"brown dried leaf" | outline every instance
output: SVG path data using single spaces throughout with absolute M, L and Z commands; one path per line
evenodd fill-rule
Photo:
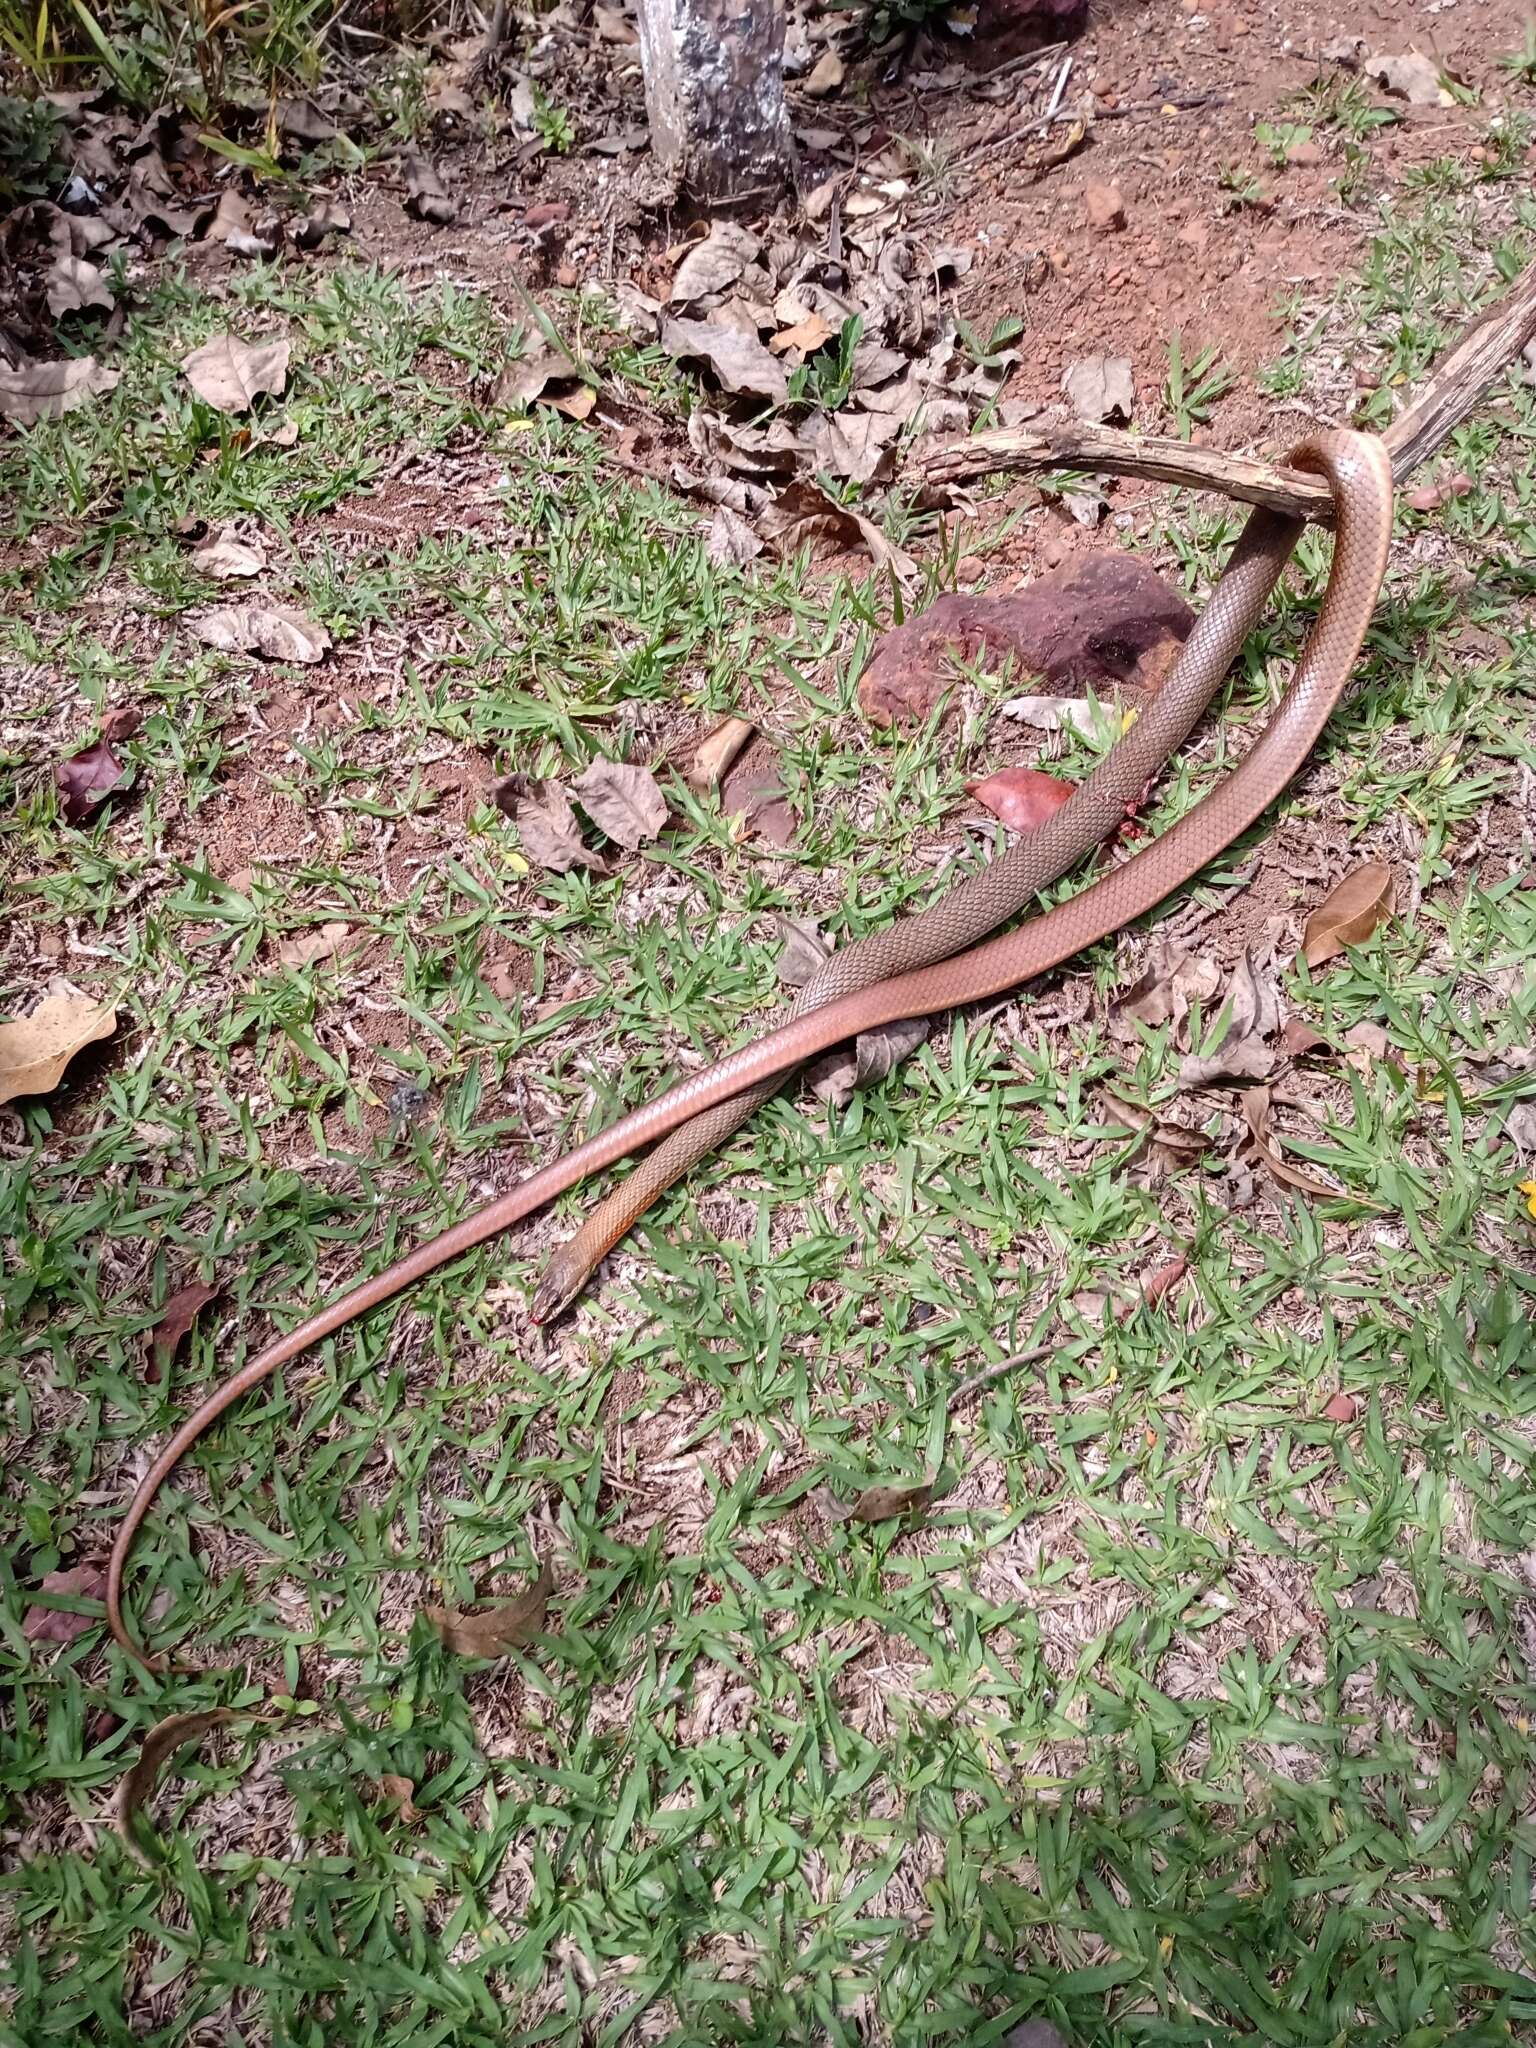
M 773 354 L 783 354 L 790 350 L 798 350 L 809 357 L 835 338 L 836 330 L 817 312 L 812 311 L 804 319 L 782 329 L 771 337 L 767 345 Z
M 143 713 L 135 706 L 120 706 L 108 710 L 102 717 L 100 737 L 113 745 L 130 740 L 140 729 L 143 723 Z
M 38 1605 L 29 1605 L 23 1614 L 22 1633 L 28 1642 L 67 1644 L 100 1624 L 101 1614 L 80 1613 Z M 48 1573 L 41 1581 L 40 1592 L 74 1596 L 90 1602 L 104 1599 L 106 1580 L 104 1563 L 88 1562 Z
M 259 395 L 279 395 L 285 387 L 292 344 L 286 339 L 252 344 L 228 332 L 216 336 L 185 357 L 180 366 L 196 394 L 206 403 L 227 415 L 247 412 Z
M 140 1340 L 145 1363 L 145 1378 L 158 1384 L 171 1362 L 182 1340 L 189 1332 L 202 1308 L 217 1297 L 220 1287 L 192 1283 L 175 1293 L 162 1309 L 159 1319 L 152 1329 L 143 1333 Z
M 24 362 L 14 368 L 0 358 L 0 415 L 24 426 L 67 413 L 116 387 L 121 373 L 99 365 L 93 356 L 50 362 Z
M 838 504 L 810 479 L 802 478 L 788 484 L 759 522 L 759 531 L 785 555 L 792 554 L 805 542 L 820 537 L 831 538 L 839 547 L 865 547 L 878 567 L 887 567 L 902 583 L 917 579 L 916 561 L 889 541 L 877 526 L 848 506 Z
M 788 401 L 787 379 L 783 366 L 756 337 L 737 328 L 696 320 L 668 318 L 661 327 L 661 346 L 674 358 L 706 361 L 726 391 L 760 396 L 780 405 Z
M 153 1796 L 161 1769 L 178 1749 L 217 1728 L 248 1718 L 232 1709 L 211 1709 L 171 1715 L 152 1728 L 146 1736 L 137 1759 L 121 1783 L 116 1802 L 115 1825 L 134 1855 L 143 1857 L 136 1836 L 136 1824 Z
M 402 159 L 402 169 L 407 189 L 406 210 L 417 218 L 429 224 L 443 226 L 451 224 L 457 218 L 458 208 L 443 183 L 434 164 L 420 152 L 408 151 Z
M 1246 953 L 1233 976 L 1222 1009 L 1229 1020 L 1218 1042 L 1209 1052 L 1188 1054 L 1181 1063 L 1177 1081 L 1182 1089 L 1264 1079 L 1272 1072 L 1280 1055 L 1266 1042 L 1279 1025 L 1279 995 L 1272 981 L 1259 975 L 1250 953 Z
M 56 319 L 71 312 L 94 308 L 111 311 L 117 302 L 101 270 L 87 260 L 71 253 L 58 256 L 48 270 L 44 280 L 48 307 Z
M 498 807 L 511 816 L 518 829 L 522 846 L 531 858 L 554 873 L 562 874 L 581 866 L 600 873 L 606 871 L 603 859 L 582 842 L 579 825 L 565 789 L 555 780 L 512 775 L 493 787 L 491 794 Z
M 189 628 L 200 641 L 221 651 L 259 653 L 270 659 L 309 665 L 321 662 L 332 644 L 327 629 L 289 606 L 252 604 L 219 608 L 188 620 Z
M 778 979 L 788 987 L 799 989 L 809 983 L 832 956 L 833 948 L 813 922 L 782 917 L 776 921 L 784 942 L 776 966 Z
M 61 794 L 61 808 L 67 824 L 78 826 L 87 823 L 110 794 L 123 788 L 131 777 L 104 735 L 55 765 L 53 778 Z
M 672 304 L 681 305 L 727 289 L 760 254 L 762 246 L 760 238 L 734 222 L 717 220 L 706 238 L 688 250 L 675 273 L 669 297 Z
M 1286 1021 L 1280 1036 L 1280 1050 L 1287 1058 L 1296 1059 L 1320 1052 L 1330 1052 L 1334 1049 L 1325 1037 L 1299 1018 L 1291 1017 Z
M 792 845 L 798 823 L 782 792 L 778 751 L 767 738 L 759 734 L 745 749 L 725 778 L 721 791 L 722 808 L 728 813 L 741 813 L 747 835 L 759 835 L 783 850 Z
M 410 1825 L 420 1820 L 421 1815 L 413 1800 L 414 1783 L 410 1778 L 392 1774 L 383 1774 L 377 1781 L 381 1799 L 395 1808 L 399 1819 L 405 1824 Z
M 515 1599 L 470 1612 L 427 1606 L 423 1611 L 447 1650 L 468 1657 L 495 1658 L 527 1645 L 544 1630 L 549 1596 L 554 1587 L 554 1574 L 548 1559 L 543 1559 L 535 1580 Z
M 1174 950 L 1160 953 L 1139 978 L 1111 1008 L 1111 1026 L 1118 1038 L 1135 1040 L 1137 1033 L 1125 1026 L 1126 1022 L 1138 1022 L 1154 1029 L 1171 1022 L 1181 1027 L 1193 1002 L 1206 1003 L 1220 985 L 1220 970 L 1215 960 Z
M 622 846 L 632 851 L 656 837 L 667 820 L 667 802 L 650 770 L 637 765 L 598 757 L 573 784 L 573 790 L 595 826 Z
M 1248 1124 L 1253 1151 L 1276 1181 L 1297 1191 L 1328 1199 L 1337 1199 L 1341 1191 L 1286 1162 L 1270 1129 L 1271 1093 L 1266 1087 L 1251 1087 L 1243 1091 L 1242 1104 L 1245 1118 Z
M 1306 921 L 1301 957 L 1311 969 L 1344 952 L 1348 946 L 1363 943 L 1392 912 L 1395 882 L 1392 870 L 1383 863 L 1370 861 L 1345 876 Z
M 234 254 L 251 258 L 272 256 L 281 237 L 275 224 L 259 233 L 253 227 L 249 206 L 243 195 L 231 185 L 223 193 L 214 217 L 207 230 L 206 240 L 225 244 Z
M 1384 1059 L 1388 1051 L 1390 1042 L 1388 1033 L 1382 1026 L 1363 1020 L 1345 1032 L 1344 1043 L 1349 1049 L 1345 1056 L 1347 1065 L 1368 1078 L 1376 1062 Z
M 275 948 L 275 957 L 283 965 L 297 968 L 324 962 L 332 958 L 352 935 L 350 926 L 343 921 L 326 922 L 317 932 L 280 942 Z
M 1035 830 L 1072 797 L 1077 785 L 1033 768 L 1012 766 L 965 785 L 968 794 L 988 808 L 1011 830 L 1025 832 Z
M 925 1481 L 902 1484 L 881 1484 L 864 1488 L 851 1503 L 846 1504 L 839 1501 L 827 1485 L 815 1489 L 811 1498 L 824 1519 L 833 1523 L 858 1522 L 867 1524 L 908 1515 L 919 1515 L 929 1506 L 935 1479 L 931 1477 Z
M 697 794 L 702 795 L 718 787 L 734 761 L 753 737 L 756 729 L 750 721 L 732 716 L 724 719 L 700 740 L 684 773 L 685 783 Z
M 1077 360 L 1070 364 L 1063 377 L 1063 389 L 1077 417 L 1089 425 L 1118 420 L 1129 423 L 1134 413 L 1134 386 L 1130 359 L 1122 356 L 1096 355 Z
M 1357 1419 L 1360 1404 L 1354 1397 L 1341 1390 L 1335 1393 L 1327 1402 L 1321 1412 L 1324 1419 L 1340 1424 L 1349 1424 Z
M 45 1094 L 57 1087 L 71 1059 L 87 1045 L 106 1039 L 116 1029 L 117 1013 L 111 1005 L 99 1004 L 72 988 L 66 980 L 51 980 L 40 1002 L 26 1015 L 0 1024 L 0 1105 L 22 1097 Z
M 248 579 L 261 573 L 267 568 L 267 556 L 260 538 L 244 539 L 233 526 L 222 525 L 213 529 L 193 550 L 190 556 L 191 564 L 204 576 L 214 580 Z
M 831 1107 L 844 1109 L 856 1091 L 872 1086 L 885 1079 L 898 1063 L 927 1039 L 931 1022 L 926 1016 L 897 1021 L 858 1035 L 851 1050 L 846 1046 L 840 1046 L 809 1065 L 807 1077 L 817 1098 Z
M 711 561 L 723 566 L 743 567 L 763 552 L 764 544 L 748 521 L 724 502 L 715 508 L 706 544 L 706 553 Z

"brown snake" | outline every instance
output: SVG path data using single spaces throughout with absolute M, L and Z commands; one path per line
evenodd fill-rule
M 790 1020 L 667 1091 L 301 1322 L 210 1392 L 181 1424 L 136 1487 L 114 1542 L 107 1573 L 106 1606 L 113 1637 L 130 1654 L 149 1665 L 122 1613 L 123 1580 L 134 1539 L 163 1483 L 192 1444 L 225 1410 L 284 1363 L 488 1238 L 531 1214 L 585 1176 L 724 1106 L 732 1129 L 745 1112 L 738 1106 L 822 1050 L 868 1029 L 985 999 L 1037 976 L 1154 908 L 1256 821 L 1306 760 L 1353 670 L 1384 574 L 1391 528 L 1392 474 L 1390 453 L 1376 438 L 1342 430 L 1307 442 L 1290 458 L 1295 466 L 1328 476 L 1337 514 L 1333 562 L 1321 607 L 1284 698 L 1238 768 L 1158 839 L 1066 902 L 996 939 L 953 952 L 1012 913 L 1007 907 L 964 912 L 972 928 L 952 940 L 942 913 L 954 902 L 986 903 L 985 876 L 1014 859 L 1009 855 L 936 906 L 922 964 L 809 1007 L 810 988 Z M 1048 874 L 1060 872 L 1064 842 L 1084 850 L 1108 831 L 1163 756 L 1189 731 L 1213 693 L 1294 545 L 1299 522 L 1262 510 L 1251 515 L 1220 584 L 1158 699 L 1051 825 L 1067 819 L 1095 791 L 1091 814 L 1054 837 Z M 1020 894 L 1017 874 L 1043 870 L 1020 862 L 1010 872 L 1001 900 Z M 864 949 L 849 949 L 828 970 L 861 957 Z

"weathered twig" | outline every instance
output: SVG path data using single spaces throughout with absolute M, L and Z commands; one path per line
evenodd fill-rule
M 1327 525 L 1331 523 L 1331 498 L 1325 485 L 1311 476 L 1249 456 L 1230 454 L 1173 440 L 1063 421 L 1023 428 L 990 430 L 949 444 L 922 459 L 922 485 L 962 483 L 998 471 L 1028 473 L 1065 468 L 1139 477 L 1208 490 Z M 1534 263 L 1470 331 L 1384 434 L 1398 482 L 1421 464 L 1477 406 L 1494 380 L 1536 334 L 1536 267 Z

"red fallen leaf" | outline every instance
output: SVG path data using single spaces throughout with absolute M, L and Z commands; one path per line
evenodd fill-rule
M 1026 832 L 1036 829 L 1073 796 L 1076 785 L 1037 769 L 1016 766 L 1003 769 L 992 775 L 966 784 L 967 793 L 992 811 L 1011 830 Z
M 152 1383 L 158 1383 L 174 1357 L 178 1346 L 191 1328 L 200 1310 L 220 1292 L 219 1287 L 193 1283 L 178 1291 L 166 1304 L 156 1325 L 141 1338 L 145 1363 L 145 1378 Z
M 1301 1019 L 1293 1017 L 1286 1021 L 1280 1036 L 1280 1050 L 1287 1057 L 1296 1059 L 1321 1051 L 1333 1051 L 1330 1042 Z
M 31 1605 L 25 1612 L 22 1625 L 23 1636 L 28 1641 L 67 1644 L 100 1623 L 100 1616 Z M 105 1590 L 105 1569 L 101 1563 L 89 1563 L 46 1574 L 39 1589 L 46 1593 L 70 1595 L 89 1600 L 102 1600 Z
M 1353 1422 L 1358 1416 L 1360 1403 L 1354 1397 L 1341 1391 L 1333 1395 L 1322 1410 L 1322 1418 L 1341 1424 Z
M 1150 1306 L 1159 1302 L 1179 1285 L 1188 1270 L 1188 1260 L 1184 1255 L 1178 1255 L 1156 1269 L 1141 1283 L 1141 1300 Z
M 88 822 L 109 794 L 122 786 L 128 773 L 103 736 L 55 765 L 55 781 L 62 794 L 62 809 L 67 823 L 78 826 Z
M 100 738 L 107 743 L 125 742 L 135 736 L 143 724 L 143 713 L 135 707 L 127 706 L 112 709 L 106 712 L 101 721 Z

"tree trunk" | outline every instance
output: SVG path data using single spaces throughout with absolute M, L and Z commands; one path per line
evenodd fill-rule
M 699 199 L 709 203 L 777 196 L 791 175 L 792 155 L 782 71 L 785 19 L 783 0 L 639 0 L 640 43 L 653 155 Z

